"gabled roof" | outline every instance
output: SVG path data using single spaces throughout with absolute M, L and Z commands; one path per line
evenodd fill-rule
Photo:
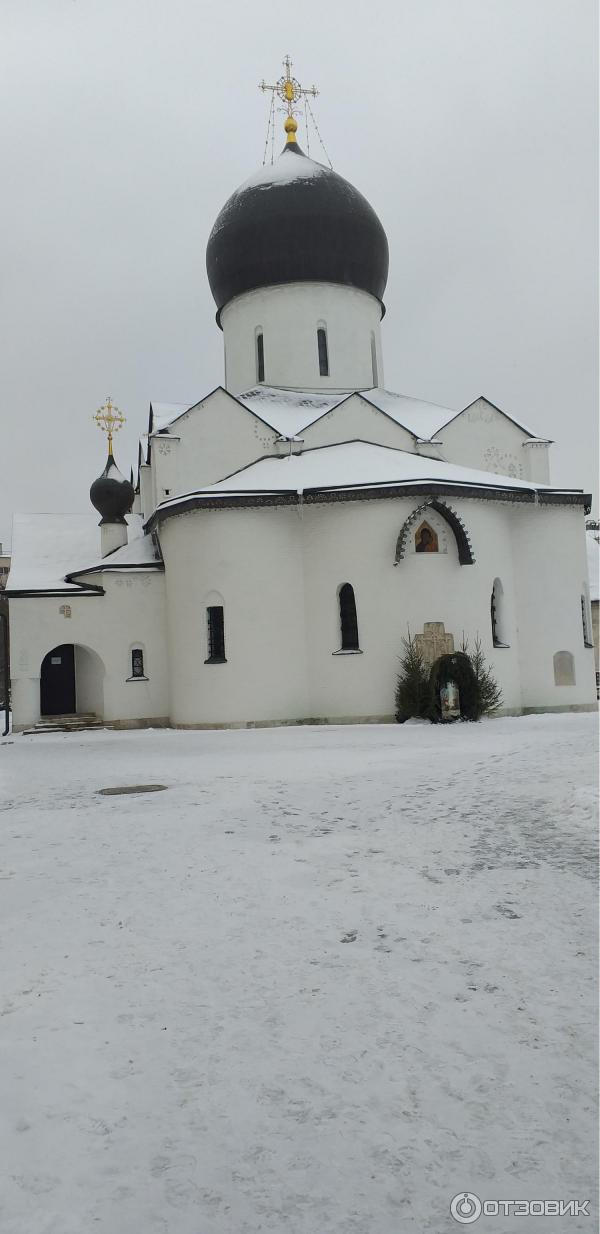
M 74 580 L 76 576 L 110 570 L 161 567 L 155 559 L 152 538 L 143 534 L 141 516 L 133 513 L 126 516 L 129 532 L 129 543 L 102 560 L 99 555 L 100 538 L 97 513 L 79 514 L 37 514 L 15 515 L 13 522 L 13 548 L 10 574 L 7 581 L 6 594 L 55 594 L 59 595 L 98 594 L 103 589 L 87 584 L 80 585 Z
M 258 385 L 238 395 L 238 401 L 269 425 L 282 436 L 289 437 L 297 436 L 305 428 L 319 420 L 350 397 L 353 393 L 343 392 L 309 392 Z
M 444 428 L 470 409 L 481 399 L 524 432 L 534 441 L 547 441 L 481 395 L 461 410 L 455 410 L 406 395 L 402 395 L 380 388 L 352 391 L 332 391 L 314 392 L 274 387 L 260 384 L 235 396 L 221 387 L 217 387 L 282 436 L 295 437 L 352 397 L 359 397 L 396 422 L 417 440 L 430 441 Z M 149 434 L 163 432 L 186 412 L 212 396 L 210 394 L 197 402 L 187 405 L 181 404 L 151 403 Z

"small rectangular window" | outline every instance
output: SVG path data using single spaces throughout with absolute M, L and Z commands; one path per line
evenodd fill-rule
M 257 380 L 259 383 L 263 383 L 265 379 L 264 354 L 264 347 L 263 334 L 259 332 L 256 337 L 256 351 L 257 373 Z
M 225 662 L 224 625 L 224 611 L 222 606 L 212 606 L 207 608 L 208 652 L 208 658 L 206 663 Z
M 132 677 L 137 678 L 144 677 L 144 666 L 143 653 L 142 649 L 137 648 L 132 650 L 131 655 L 131 673 Z
M 320 376 L 329 376 L 328 350 L 327 337 L 325 328 L 318 328 L 317 332 L 319 367 Z

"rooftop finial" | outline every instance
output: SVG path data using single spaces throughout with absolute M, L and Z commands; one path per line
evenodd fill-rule
M 102 431 L 107 433 L 108 441 L 108 453 L 112 456 L 112 446 L 114 433 L 121 429 L 126 419 L 122 412 L 112 402 L 110 394 L 105 403 L 92 417 Z
M 269 91 L 277 94 L 284 104 L 283 110 L 287 112 L 284 127 L 287 134 L 287 143 L 296 143 L 297 122 L 294 117 L 296 109 L 294 105 L 307 96 L 316 97 L 319 91 L 313 86 L 309 88 L 303 88 L 297 80 L 292 75 L 292 62 L 289 55 L 286 55 L 283 64 L 285 72 L 274 85 L 267 85 L 264 80 L 259 84 L 259 88 L 265 92 Z

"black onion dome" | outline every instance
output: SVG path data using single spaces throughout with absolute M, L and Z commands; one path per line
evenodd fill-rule
M 206 258 L 208 278 L 217 307 L 217 321 L 223 307 L 239 294 L 265 286 L 305 281 L 328 282 L 351 286 L 367 292 L 382 302 L 387 280 L 389 257 L 387 238 L 377 214 L 359 191 L 334 171 L 308 158 L 295 141 L 290 141 L 275 162 L 260 169 L 231 196 L 219 214 L 208 241 Z
M 133 486 L 120 472 L 110 452 L 103 474 L 92 483 L 90 490 L 90 499 L 94 507 L 101 515 L 101 523 L 125 523 L 124 515 L 130 511 L 134 501 L 135 493 Z

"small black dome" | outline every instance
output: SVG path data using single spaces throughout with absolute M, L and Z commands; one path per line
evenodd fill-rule
M 101 476 L 94 481 L 90 489 L 90 499 L 94 507 L 101 515 L 101 523 L 125 523 L 124 515 L 130 511 L 134 501 L 135 493 L 133 486 L 120 472 L 111 453 L 108 457 L 105 469 Z
M 274 164 L 263 167 L 231 196 L 219 214 L 208 241 L 206 258 L 209 283 L 218 308 L 217 321 L 223 307 L 237 295 L 260 287 L 304 281 L 328 282 L 352 286 L 367 292 L 381 301 L 386 287 L 389 259 L 388 243 L 382 224 L 367 200 L 353 186 L 332 170 L 308 158 L 295 141 L 290 141 Z

